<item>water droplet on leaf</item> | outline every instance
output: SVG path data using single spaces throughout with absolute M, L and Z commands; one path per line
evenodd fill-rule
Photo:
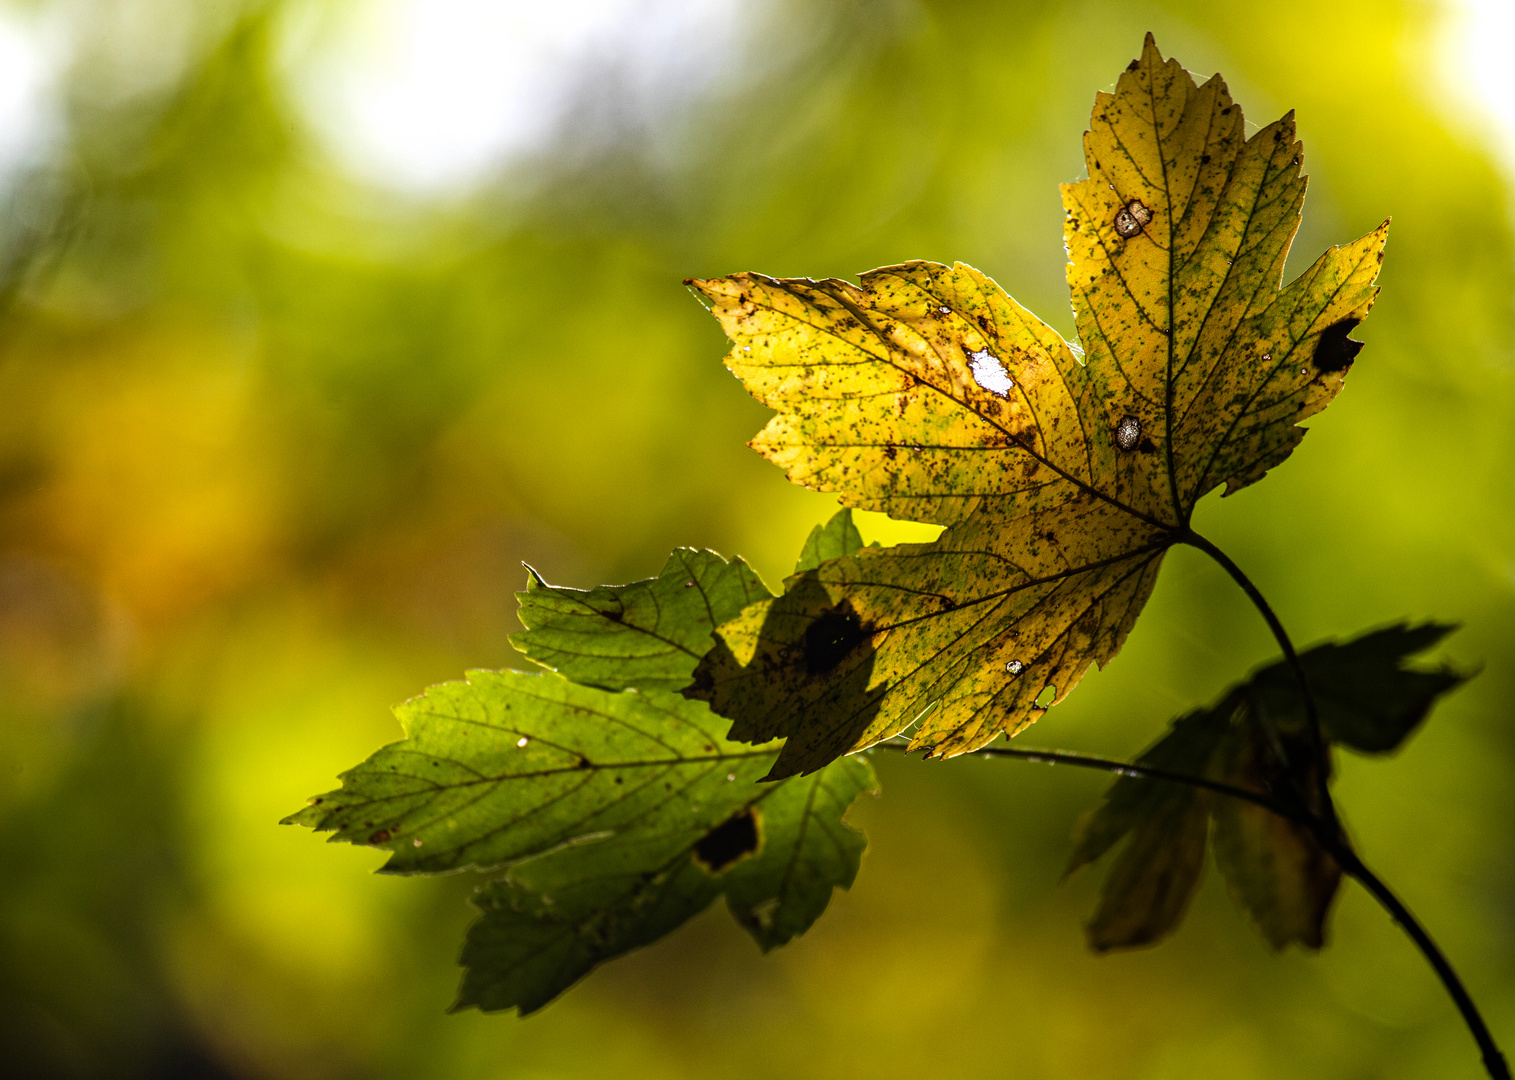
M 524 736 L 518 739 L 516 744 L 518 748 L 523 748 L 527 746 L 529 741 L 528 737 Z
M 1018 660 L 1012 660 L 1006 663 L 1006 670 L 1012 675 L 1019 675 L 1024 669 L 1024 664 Z

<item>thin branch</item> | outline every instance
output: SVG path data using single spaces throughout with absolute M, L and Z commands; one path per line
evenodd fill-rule
M 1509 1066 L 1458 974 L 1426 930 L 1388 886 L 1369 869 L 1345 840 L 1330 841 L 1317 830 L 1317 837 L 1347 875 L 1358 881 L 1379 903 L 1412 940 L 1438 975 L 1479 1047 L 1485 1068 L 1493 1080 L 1512 1080 Z
M 1052 764 L 1063 764 L 1129 776 L 1185 784 L 1253 803 L 1283 818 L 1305 824 L 1346 875 L 1358 881 L 1408 935 L 1437 974 L 1478 1045 L 1486 1071 L 1493 1080 L 1514 1080 L 1504 1057 L 1460 977 L 1430 935 L 1392 890 L 1364 864 L 1333 819 L 1328 821 L 1306 807 L 1278 801 L 1269 795 L 1206 778 L 1119 760 L 1067 751 L 997 747 L 984 747 L 965 756 L 985 755 Z M 874 747 L 908 751 L 909 741 L 884 741 Z
M 1175 772 L 1138 763 L 1059 750 L 998 747 L 984 747 L 963 756 L 977 755 L 1013 758 L 1052 765 L 1063 764 L 1113 773 L 1119 775 L 1166 781 L 1204 789 L 1252 803 L 1289 820 L 1309 824 L 1308 814 L 1281 802 L 1264 793 L 1199 776 Z M 910 747 L 907 742 L 885 741 L 874 747 L 906 751 Z

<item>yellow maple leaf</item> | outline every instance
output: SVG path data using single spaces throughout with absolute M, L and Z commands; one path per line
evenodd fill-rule
M 843 504 L 948 527 L 936 542 L 861 551 L 791 577 L 783 597 L 756 605 L 721 628 L 688 693 L 733 719 L 733 739 L 788 738 L 773 777 L 807 771 L 917 725 L 911 745 L 941 757 L 972 751 L 1004 732 L 1015 734 L 1069 692 L 1091 665 L 1114 657 L 1150 594 L 1165 550 L 1187 539 L 1194 503 L 1222 483 L 1235 492 L 1286 458 L 1305 433 L 1297 424 L 1332 400 L 1361 344 L 1347 337 L 1372 305 L 1388 223 L 1349 245 L 1331 248 L 1294 282 L 1280 289 L 1284 261 L 1297 228 L 1306 185 L 1291 113 L 1246 138 L 1242 113 L 1218 75 L 1199 86 L 1176 61 L 1163 59 L 1150 36 L 1111 94 L 1099 93 L 1084 144 L 1089 179 L 1063 186 L 1068 277 L 1081 351 L 970 266 L 915 262 L 870 271 L 857 286 L 841 280 L 775 279 L 752 273 L 694 282 L 735 344 L 726 361 L 757 399 L 778 412 L 751 444 L 801 485 L 838 494 Z

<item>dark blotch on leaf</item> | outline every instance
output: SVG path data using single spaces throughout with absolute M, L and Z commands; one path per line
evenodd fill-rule
M 868 637 L 857 615 L 850 611 L 833 610 L 816 619 L 805 632 L 804 654 L 807 671 L 812 676 L 833 670 L 858 645 Z
M 1342 371 L 1350 367 L 1365 343 L 1348 338 L 1348 334 L 1359 324 L 1360 319 L 1350 318 L 1337 322 L 1322 332 L 1313 359 L 1314 366 L 1322 373 L 1332 373 Z
M 719 873 L 741 858 L 757 851 L 759 840 L 756 812 L 749 808 L 733 816 L 711 831 L 696 844 L 694 850 L 695 857 L 710 873 Z

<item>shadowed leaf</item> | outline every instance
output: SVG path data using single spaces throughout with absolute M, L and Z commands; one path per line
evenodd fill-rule
M 1446 664 L 1428 670 L 1406 667 L 1407 659 L 1432 647 L 1457 628 L 1453 625 L 1428 623 L 1417 626 L 1399 624 L 1375 631 L 1345 643 L 1319 645 L 1301 658 L 1317 704 L 1323 729 L 1337 743 L 1365 753 L 1386 753 L 1397 749 L 1424 719 L 1437 698 L 1471 677 Z M 1285 663 L 1276 664 L 1254 676 L 1258 706 L 1287 716 L 1299 694 L 1294 676 Z
M 660 830 L 556 851 L 513 866 L 506 878 L 484 887 L 474 901 L 483 914 L 470 930 L 461 959 L 466 971 L 456 1008 L 475 1006 L 487 1011 L 516 1007 L 523 1015 L 542 1006 L 600 963 L 665 935 L 724 893 L 732 913 L 766 951 L 804 931 L 824 911 L 834 887 L 850 887 L 866 841 L 841 818 L 857 794 L 876 789 L 869 764 L 851 757 L 807 778 L 758 787 L 742 784 L 745 801 L 718 825 L 701 831 L 682 818 L 663 817 Z
M 1131 837 L 1104 881 L 1099 906 L 1087 929 L 1090 947 L 1098 951 L 1151 944 L 1170 933 L 1181 920 L 1203 868 L 1213 793 L 1187 785 L 1134 777 L 1120 777 L 1110 788 L 1101 807 L 1084 817 L 1075 835 L 1075 848 L 1065 875 L 1100 857 L 1123 838 Z M 1207 775 L 1225 732 L 1208 711 L 1198 711 L 1175 722 L 1172 731 L 1137 759 L 1140 764 L 1188 775 Z
M 1103 803 L 1079 824 L 1069 874 L 1129 838 L 1102 888 L 1100 906 L 1089 928 L 1090 945 L 1097 950 L 1148 944 L 1175 928 L 1201 869 L 1207 830 L 1214 839 L 1216 860 L 1233 898 L 1275 950 L 1293 943 L 1316 950 L 1324 943 L 1326 919 L 1340 881 L 1340 870 L 1307 827 L 1253 803 L 1165 781 L 1123 776 L 1112 785 Z M 1313 806 L 1317 777 L 1304 703 L 1292 670 L 1282 662 L 1262 667 L 1213 706 L 1188 713 L 1136 760 L 1141 764 L 1225 783 L 1285 802 L 1303 797 Z M 1299 657 L 1320 708 L 1328 769 L 1333 741 L 1375 752 L 1393 749 L 1426 715 L 1436 699 L 1468 678 L 1448 666 L 1422 671 L 1405 666 L 1410 657 L 1438 643 L 1453 627 L 1433 624 L 1390 626 L 1344 643 L 1321 643 Z
M 1293 284 L 1278 286 L 1306 187 L 1291 114 L 1246 138 L 1243 119 L 1218 76 L 1198 87 L 1176 61 L 1163 59 L 1149 37 L 1142 56 L 1096 104 L 1084 147 L 1089 179 L 1063 187 L 1067 273 L 1082 350 L 1071 346 L 971 266 L 913 262 L 870 271 L 856 285 L 840 280 L 776 279 L 750 273 L 694 282 L 735 345 L 725 361 L 758 400 L 778 412 L 751 444 L 801 485 L 838 494 L 843 504 L 948 526 L 936 542 L 865 551 L 803 567 L 780 598 L 755 604 L 721 628 L 688 693 L 733 720 L 732 738 L 788 740 L 773 777 L 802 772 L 915 726 L 911 747 L 946 757 L 1023 728 L 1072 689 L 1091 665 L 1114 657 L 1151 592 L 1164 550 L 1183 536 L 1196 500 L 1223 483 L 1233 492 L 1285 459 L 1304 434 L 1298 425 L 1337 394 L 1357 345 L 1345 336 L 1372 305 L 1387 226 L 1325 254 Z M 836 644 L 817 664 L 811 627 Z
M 1341 870 L 1306 826 L 1239 799 L 1215 798 L 1213 836 L 1216 861 L 1232 896 L 1272 948 L 1279 950 L 1294 942 L 1313 950 L 1324 946 L 1326 918 L 1340 882 Z M 1267 739 L 1259 734 L 1257 722 L 1248 716 L 1225 746 L 1226 758 L 1217 769 L 1229 782 L 1252 790 L 1279 791 L 1285 780 Z M 1296 737 L 1284 743 L 1303 790 L 1314 791 L 1315 769 L 1299 765 L 1309 761 L 1309 741 Z

